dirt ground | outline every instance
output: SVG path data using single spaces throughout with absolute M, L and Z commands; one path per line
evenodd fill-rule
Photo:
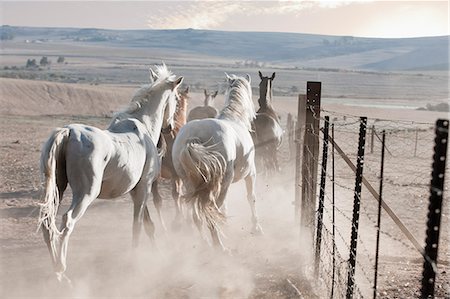
M 250 230 L 250 210 L 247 203 L 243 183 L 237 183 L 233 185 L 227 198 L 229 215 L 225 229 L 225 244 L 231 251 L 231 255 L 219 254 L 201 242 L 197 232 L 188 220 L 181 230 L 164 233 L 156 219 L 152 203 L 148 204 L 157 226 L 156 247 L 152 245 L 144 234 L 141 238 L 141 246 L 135 251 L 131 247 L 132 204 L 128 196 L 113 200 L 96 200 L 77 224 L 69 242 L 67 275 L 72 279 L 73 287 L 57 283 L 51 266 L 49 254 L 37 227 L 38 205 L 40 198 L 39 157 L 41 147 L 53 128 L 71 123 L 84 123 L 104 128 L 109 120 L 103 111 L 97 111 L 99 116 L 76 115 L 73 110 L 65 115 L 53 115 L 50 106 L 48 112 L 30 113 L 23 115 L 4 113 L 0 117 L 0 264 L 0 297 L 47 298 L 139 297 L 144 298 L 300 298 L 322 298 L 323 294 L 310 273 L 311 260 L 310 249 L 306 248 L 299 235 L 299 227 L 294 220 L 294 211 L 292 203 L 294 199 L 294 166 L 285 145 L 281 151 L 282 171 L 278 176 L 269 178 L 259 175 L 257 184 L 258 208 L 264 235 L 251 235 Z M 385 253 L 381 265 L 380 298 L 410 298 L 416 296 L 422 267 L 421 258 L 398 258 L 398 254 L 389 255 Z M 448 283 L 444 282 L 449 273 L 448 246 L 442 257 L 445 266 L 440 269 L 441 280 L 437 286 L 437 296 L 443 298 L 449 296 Z M 164 218 L 169 225 L 174 215 L 169 186 L 166 181 L 162 186 Z M 294 106 L 280 100 L 280 111 L 284 114 L 296 111 Z M 66 210 L 70 200 L 70 190 L 67 189 L 60 215 Z M 339 106 L 333 110 L 352 113 L 351 108 Z M 116 106 L 104 108 L 107 113 L 124 102 L 114 102 Z M 384 115 L 381 110 L 373 109 L 367 113 Z M 362 114 L 366 111 L 357 110 Z
M 235 184 L 228 197 L 229 220 L 225 232 L 225 243 L 232 252 L 231 256 L 219 254 L 203 244 L 189 220 L 181 231 L 163 233 L 155 216 L 152 203 L 150 209 L 157 226 L 157 249 L 152 246 L 144 234 L 141 239 L 141 245 L 136 251 L 131 248 L 132 202 L 127 196 L 114 200 L 96 200 L 78 223 L 70 240 L 67 273 L 72 281 L 73 288 L 56 283 L 48 253 L 40 232 L 36 232 L 40 191 L 39 159 L 41 146 L 53 128 L 70 123 L 86 123 L 104 128 L 109 120 L 103 117 L 43 116 L 22 116 L 2 115 L 0 119 L 2 135 L 1 144 L 0 229 L 1 250 L 0 293 L 2 298 L 21 297 L 97 297 L 194 298 L 202 297 L 233 298 L 298 298 L 297 287 L 314 299 L 315 293 L 301 272 L 301 248 L 293 215 L 293 184 L 279 177 L 273 181 L 258 181 L 258 205 L 264 236 L 255 236 L 250 233 L 250 213 L 243 184 Z M 164 217 L 169 225 L 174 215 L 168 182 L 162 184 L 164 203 Z M 67 189 L 60 215 L 66 210 L 70 201 L 70 190 Z

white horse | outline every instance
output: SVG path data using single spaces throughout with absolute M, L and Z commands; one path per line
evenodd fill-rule
M 211 233 L 213 244 L 225 250 L 221 238 L 220 224 L 224 220 L 224 216 L 219 209 L 223 203 L 228 189 L 231 183 L 244 179 L 246 183 L 247 197 L 252 212 L 253 232 L 262 232 L 258 219 L 255 205 L 256 199 L 255 191 L 256 175 L 254 156 L 254 146 L 252 138 L 249 132 L 255 115 L 249 76 L 245 78 L 233 75 L 227 76 L 228 87 L 227 88 L 225 106 L 215 120 L 211 118 L 191 121 L 182 127 L 175 140 L 172 153 L 175 169 L 186 187 L 186 200 L 192 204 L 194 221 L 201 234 L 202 226 L 205 220 Z
M 44 201 L 41 205 L 39 223 L 44 235 L 58 279 L 67 278 L 64 274 L 66 267 L 66 258 L 69 238 L 77 221 L 81 218 L 90 204 L 97 198 L 115 198 L 130 192 L 134 205 L 133 236 L 133 246 L 137 246 L 143 223 L 147 234 L 153 241 L 154 227 L 146 205 L 151 186 L 160 171 L 160 160 L 156 146 L 162 129 L 173 127 L 173 117 L 177 103 L 176 90 L 182 81 L 182 77 L 177 78 L 163 65 L 157 67 L 155 72 L 151 71 L 150 84 L 143 87 L 136 92 L 127 110 L 116 114 L 106 130 L 79 124 L 72 124 L 55 130 L 43 147 L 40 161 L 45 187 Z M 56 225 L 57 211 L 68 183 L 71 187 L 73 196 L 71 206 L 64 215 L 60 230 Z

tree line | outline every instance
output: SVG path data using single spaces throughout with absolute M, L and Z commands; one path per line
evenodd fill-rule
M 45 67 L 51 65 L 51 61 L 47 56 L 43 56 L 40 60 L 39 62 L 39 66 L 36 59 L 27 59 L 26 66 L 26 68 L 37 68 L 38 66 Z M 65 63 L 65 57 L 63 56 L 59 56 L 57 59 L 57 63 Z

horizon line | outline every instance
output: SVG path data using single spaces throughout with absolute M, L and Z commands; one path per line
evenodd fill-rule
M 235 33 L 256 33 L 285 34 L 308 35 L 322 36 L 337 37 L 351 37 L 355 38 L 378 39 L 406 39 L 427 38 L 450 37 L 450 35 L 429 35 L 419 36 L 397 37 L 364 36 L 352 35 L 338 35 L 319 33 L 296 32 L 282 31 L 256 31 L 234 30 L 207 29 L 191 28 L 193 27 L 183 28 L 172 28 L 168 29 L 160 28 L 159 29 L 155 28 L 113 28 L 91 27 L 83 27 L 61 26 L 29 26 L 17 25 L 1 24 L 0 27 L 10 27 L 44 29 L 77 29 L 81 30 L 85 29 L 92 30 L 124 31 L 179 31 L 183 30 L 202 31 L 222 32 Z

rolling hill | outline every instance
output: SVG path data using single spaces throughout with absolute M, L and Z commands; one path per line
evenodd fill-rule
M 100 45 L 105 46 L 151 49 L 174 52 L 187 53 L 239 60 L 247 60 L 296 67 L 315 67 L 319 68 L 330 67 L 344 69 L 378 71 L 449 70 L 449 36 L 393 39 L 369 38 L 287 33 L 255 32 L 232 32 L 205 30 L 184 29 L 180 30 L 115 30 L 95 29 L 15 27 L 4 25 L 0 28 L 0 35 L 4 37 L 35 42 L 72 42 L 80 44 Z

